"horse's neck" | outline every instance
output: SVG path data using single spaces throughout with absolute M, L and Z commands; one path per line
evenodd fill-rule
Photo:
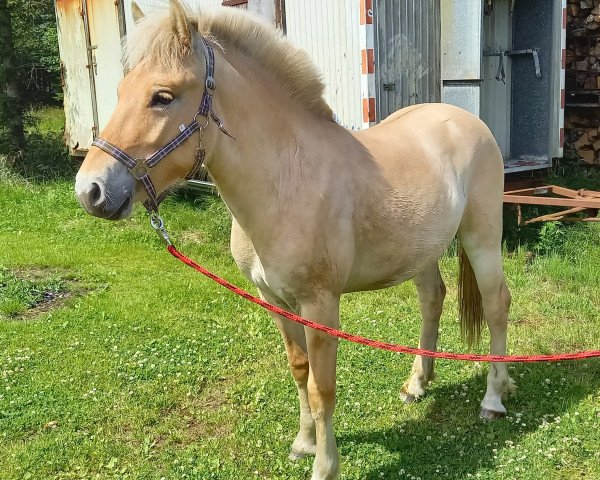
M 318 161 L 320 169 L 326 168 L 326 163 L 334 160 L 332 155 L 323 154 L 317 159 L 310 158 L 312 145 L 310 137 L 322 130 L 322 126 L 333 122 L 302 110 L 280 88 L 271 78 L 249 65 L 249 60 L 233 56 L 230 64 L 221 57 L 217 59 L 215 110 L 228 130 L 238 138 L 238 142 L 222 134 L 216 136 L 213 151 L 207 165 L 213 179 L 227 205 L 238 222 L 247 233 L 252 235 L 252 230 L 259 232 L 267 228 L 267 222 L 272 221 L 294 206 L 293 195 L 301 195 L 302 189 L 311 188 L 300 178 L 311 161 Z

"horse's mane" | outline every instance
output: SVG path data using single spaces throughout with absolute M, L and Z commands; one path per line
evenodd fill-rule
M 295 46 L 272 27 L 252 15 L 235 8 L 221 8 L 204 10 L 200 13 L 194 13 L 186 6 L 187 15 L 191 23 L 199 34 L 214 41 L 226 51 L 232 49 L 244 54 L 260 64 L 263 70 L 274 78 L 288 91 L 290 96 L 298 101 L 313 113 L 332 119 L 332 111 L 323 98 L 324 86 L 321 76 L 305 51 Z M 180 68 L 183 59 L 191 52 L 179 40 L 171 25 L 170 15 L 168 9 L 161 9 L 142 19 L 125 41 L 123 51 L 125 67 L 132 68 L 140 63 L 157 64 L 170 69 Z

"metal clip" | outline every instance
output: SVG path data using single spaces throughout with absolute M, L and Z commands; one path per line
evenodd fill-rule
M 155 230 L 160 238 L 165 242 L 168 247 L 173 245 L 167 232 L 164 226 L 163 219 L 155 212 L 153 212 L 150 217 L 150 221 L 151 225 Z
M 501 49 L 487 49 L 483 51 L 483 56 L 488 57 L 497 56 L 499 59 L 498 68 L 495 77 L 496 80 L 506 84 L 505 80 L 506 76 L 504 66 L 504 62 L 503 58 L 505 54 L 505 51 Z
M 541 77 L 541 72 L 539 58 L 539 48 L 532 48 L 534 49 L 510 50 L 506 51 L 505 54 L 506 56 L 525 55 L 532 55 L 534 63 L 536 77 Z
M 201 143 L 196 149 L 195 157 L 196 163 L 203 164 L 206 154 L 204 146 Z

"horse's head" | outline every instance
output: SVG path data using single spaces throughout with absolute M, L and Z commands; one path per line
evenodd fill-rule
M 193 53 L 202 50 L 196 25 L 178 0 L 170 0 L 170 15 L 139 18 L 138 27 L 128 42 L 126 61 L 131 68 L 118 87 L 118 103 L 108 123 L 99 137 L 115 146 L 141 166 L 136 170 L 117 160 L 103 149 L 92 146 L 76 177 L 76 194 L 82 206 L 92 215 L 113 220 L 129 217 L 134 201 L 144 200 L 148 196 L 139 177 L 146 173 L 158 194 L 187 175 L 194 166 L 198 134 L 193 135 L 151 169 L 138 159 L 146 159 L 179 135 L 182 128 L 193 121 L 204 92 L 205 63 L 203 57 Z M 208 118 L 198 118 L 198 123 L 203 124 Z M 139 12 L 136 6 L 134 13 Z

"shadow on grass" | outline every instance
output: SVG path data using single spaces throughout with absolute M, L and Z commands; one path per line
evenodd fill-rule
M 502 450 L 518 445 L 522 437 L 539 429 L 544 419 L 549 423 L 564 415 L 571 405 L 575 405 L 588 395 L 597 393 L 600 389 L 600 377 L 594 373 L 600 366 L 597 360 L 557 364 L 541 364 L 519 365 L 511 368 L 511 375 L 520 380 L 516 396 L 511 396 L 505 403 L 509 411 L 508 418 L 490 422 L 479 420 L 476 410 L 483 395 L 479 393 L 486 382 L 485 373 L 475 376 L 461 385 L 446 385 L 431 389 L 430 394 L 434 396 L 423 419 L 401 423 L 389 429 L 364 431 L 350 435 L 343 435 L 338 438 L 342 456 L 348 454 L 343 445 L 358 444 L 378 444 L 389 452 L 399 454 L 399 460 L 366 472 L 363 478 L 373 480 L 397 478 L 413 478 L 430 479 L 439 478 L 462 479 L 482 471 L 496 469 L 501 462 L 495 456 L 501 456 Z M 466 397 L 459 396 L 462 391 L 468 392 Z M 451 395 L 458 396 L 461 400 L 452 400 Z M 421 408 L 417 405 L 403 408 Z M 518 412 L 518 422 L 514 415 Z
M 29 134 L 26 139 L 26 146 L 24 152 L 17 160 L 13 168 L 15 172 L 29 181 L 36 183 L 42 183 L 50 181 L 67 180 L 73 180 L 82 160 L 68 155 L 68 150 L 64 145 L 62 134 L 57 132 L 48 132 L 44 133 L 36 132 Z

